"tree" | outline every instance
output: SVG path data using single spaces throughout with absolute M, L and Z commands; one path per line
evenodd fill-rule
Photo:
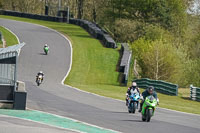
M 181 82 L 181 78 L 183 75 L 183 70 L 182 65 L 184 65 L 181 59 L 185 59 L 184 54 L 170 43 L 165 40 L 159 40 L 151 41 L 143 39 L 139 39 L 139 40 L 133 43 L 132 45 L 133 51 L 133 55 L 137 60 L 139 65 L 141 69 L 140 75 L 144 78 L 149 78 L 157 80 L 165 80 L 170 82 L 179 83 Z
M 115 29 L 114 28 L 115 33 L 114 31 L 115 36 L 115 40 L 119 42 L 132 42 L 136 40 L 140 37 L 143 36 L 144 32 L 143 28 L 141 27 L 145 26 L 141 23 L 137 21 L 125 19 L 119 19 L 115 21 L 114 25 Z
M 83 10 L 84 6 L 83 8 L 84 2 L 84 0 L 77 0 L 77 4 L 78 12 L 78 19 L 82 19 L 83 14 Z
M 192 84 L 195 86 L 200 86 L 200 79 L 199 77 L 200 69 L 199 65 L 200 67 L 200 59 L 196 59 L 192 60 L 189 60 L 186 65 L 185 70 L 185 78 L 187 79 L 186 81 L 186 85 L 188 86 Z
M 158 24 L 165 28 L 174 32 L 178 35 L 182 34 L 183 31 L 186 25 L 186 12 L 187 6 L 185 2 L 186 1 L 180 0 L 132 0 L 110 0 L 109 4 L 110 8 L 107 8 L 107 12 L 106 13 L 108 17 L 113 18 L 111 22 L 111 23 L 118 19 L 125 19 L 134 20 L 147 23 L 154 24 Z

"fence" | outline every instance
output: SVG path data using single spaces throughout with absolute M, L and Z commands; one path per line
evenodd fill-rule
M 143 79 L 140 79 L 132 80 L 137 83 L 137 85 L 141 88 L 145 88 L 145 89 L 149 86 L 154 86 L 155 90 L 161 93 L 167 94 L 169 95 L 173 95 L 177 96 L 178 94 L 178 85 L 170 83 L 160 80 L 153 80 L 146 78 L 141 78 Z
M 196 87 L 195 87 L 192 85 L 190 85 L 190 97 L 191 99 L 196 101 L 200 101 L 200 88 Z

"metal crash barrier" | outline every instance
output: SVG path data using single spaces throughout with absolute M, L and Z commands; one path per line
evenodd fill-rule
M 195 101 L 200 101 L 200 88 L 196 87 L 195 87 L 192 85 L 190 85 L 190 98 Z
M 177 96 L 178 94 L 178 85 L 167 82 L 160 80 L 153 80 L 146 78 L 141 78 L 143 79 L 140 79 L 132 80 L 137 83 L 137 85 L 141 88 L 147 88 L 149 86 L 154 86 L 155 90 L 161 93 L 167 94 L 169 95 L 173 95 Z

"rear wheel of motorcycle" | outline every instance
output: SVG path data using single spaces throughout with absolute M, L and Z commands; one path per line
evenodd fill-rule
M 142 121 L 146 121 L 146 119 L 142 114 Z
M 148 109 L 147 112 L 147 122 L 150 122 L 151 117 L 153 113 L 153 110 L 152 109 Z

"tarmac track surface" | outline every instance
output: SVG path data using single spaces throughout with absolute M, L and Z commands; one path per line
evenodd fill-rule
M 18 80 L 24 81 L 26 84 L 26 88 L 28 95 L 27 106 L 29 108 L 55 114 L 75 119 L 99 126 L 105 128 L 111 129 L 122 132 L 158 133 L 158 132 L 167 133 L 200 133 L 200 116 L 198 115 L 187 114 L 159 108 L 156 110 L 155 115 L 149 123 L 141 121 L 141 116 L 138 112 L 135 114 L 128 114 L 127 109 L 124 102 L 94 95 L 92 94 L 79 91 L 71 87 L 62 85 L 61 82 L 65 76 L 70 67 L 71 59 L 71 51 L 69 43 L 66 39 L 59 34 L 47 28 L 32 24 L 4 19 L 0 19 L 0 24 L 6 27 L 15 33 L 19 38 L 20 42 L 24 42 L 27 44 L 22 49 L 19 60 L 18 71 Z M 37 87 L 35 83 L 35 79 L 36 73 L 41 70 L 45 73 L 45 78 L 44 82 L 41 86 Z M 47 56 L 43 54 L 43 47 L 46 42 L 50 47 L 50 52 Z

